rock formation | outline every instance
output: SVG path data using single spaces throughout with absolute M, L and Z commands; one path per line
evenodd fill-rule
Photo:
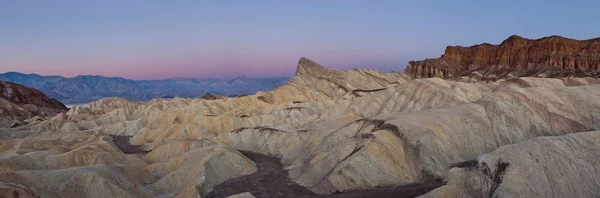
M 33 121 L 40 120 L 44 118 L 53 116 L 61 112 L 66 112 L 68 109 L 63 104 L 56 100 L 48 97 L 38 90 L 21 85 L 4 81 L 0 81 L 0 127 L 7 126 L 17 127 L 24 124 L 20 122 L 37 116 Z
M 600 192 L 598 188 L 600 175 L 597 171 L 600 146 L 600 131 L 592 131 L 552 137 L 541 137 L 502 147 L 471 161 L 450 170 L 449 179 L 449 185 L 440 188 L 421 197 L 592 197 L 597 196 Z
M 325 68 L 305 57 L 298 62 L 296 76 L 280 87 L 273 90 L 235 98 L 192 98 L 155 99 L 146 103 L 133 102 L 118 98 L 107 98 L 71 109 L 46 120 L 16 128 L 0 128 L 0 193 L 48 197 L 104 197 L 109 193 L 117 197 L 202 197 L 208 195 L 219 183 L 257 172 L 256 164 L 237 150 L 277 157 L 287 172 L 289 181 L 317 194 L 325 195 L 445 180 L 449 183 L 423 196 L 430 197 L 484 196 L 507 197 L 518 195 L 538 197 L 578 195 L 584 197 L 596 195 L 600 185 L 593 170 L 600 168 L 596 154 L 600 147 L 593 139 L 600 127 L 600 81 L 589 77 L 548 78 L 520 77 L 492 82 L 467 83 L 437 78 L 412 79 L 404 73 L 356 69 L 342 71 Z M 124 153 L 114 142 L 114 136 L 131 136 L 129 143 L 143 149 L 148 153 Z M 502 176 L 502 183 L 475 183 L 491 176 L 493 182 Z M 565 178 L 565 182 L 552 182 L 560 176 Z M 249 192 L 239 196 L 262 196 Z M 585 181 L 586 185 L 574 186 Z
M 201 97 L 202 99 L 209 100 L 213 100 L 222 99 L 226 97 L 218 95 L 215 96 L 209 93 L 207 93 Z
M 404 72 L 414 78 L 425 78 L 436 77 L 449 79 L 478 80 L 496 80 L 505 78 L 524 77 L 600 77 L 600 38 L 585 40 L 576 40 L 557 36 L 553 36 L 532 40 L 513 35 L 498 45 L 493 45 L 486 43 L 469 47 L 453 46 L 448 46 L 442 58 L 430 59 L 419 61 L 411 61 Z

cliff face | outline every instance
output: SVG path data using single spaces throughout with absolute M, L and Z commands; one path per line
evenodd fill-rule
M 437 59 L 428 59 L 421 61 L 411 61 L 405 72 L 413 78 L 426 78 L 430 77 L 453 78 L 469 77 L 481 80 L 496 80 L 502 78 L 530 76 L 537 77 L 563 77 L 574 76 L 579 77 L 598 76 L 600 64 L 600 38 L 585 40 L 576 40 L 557 36 L 553 36 L 532 40 L 513 35 L 498 45 L 493 45 L 486 43 L 469 47 L 453 46 L 448 46 L 443 56 Z

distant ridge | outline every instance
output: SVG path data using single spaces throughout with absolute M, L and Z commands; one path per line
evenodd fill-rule
M 256 78 L 243 76 L 230 79 L 200 78 L 179 78 L 156 80 L 134 80 L 117 77 L 107 77 L 95 75 L 82 75 L 70 78 L 59 76 L 44 76 L 36 74 L 25 74 L 17 72 L 7 72 L 0 75 L 0 80 L 11 82 L 34 88 L 39 90 L 45 94 L 60 101 L 65 104 L 78 104 L 92 102 L 107 97 L 119 97 L 135 101 L 148 101 L 154 98 L 193 97 L 199 97 L 209 93 L 216 95 L 223 95 L 230 96 L 244 94 L 252 94 L 258 91 L 265 91 L 270 90 L 285 84 L 289 78 L 285 77 L 260 77 Z

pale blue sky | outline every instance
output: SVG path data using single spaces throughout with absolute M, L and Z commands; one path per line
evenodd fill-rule
M 447 45 L 471 45 L 487 42 L 497 44 L 514 33 L 529 38 L 557 35 L 579 39 L 600 37 L 600 3 L 596 1 L 359 1 L 346 0 L 257 1 L 182 1 L 122 0 L 90 1 L 16 1 L 0 0 L 0 73 L 10 71 L 69 76 L 92 74 L 140 79 L 151 79 L 177 77 L 224 77 L 244 75 L 251 76 L 292 76 L 299 57 L 308 57 L 328 67 L 344 69 L 355 67 L 402 71 L 408 61 L 440 56 Z

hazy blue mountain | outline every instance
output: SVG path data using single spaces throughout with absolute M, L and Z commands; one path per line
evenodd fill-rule
M 247 77 L 239 77 L 231 79 L 193 78 L 179 78 L 159 80 L 134 80 L 122 78 L 84 75 L 71 78 L 67 78 L 59 76 L 43 76 L 35 74 L 24 74 L 16 72 L 8 72 L 0 75 L 0 80 L 12 82 L 35 88 L 41 91 L 45 94 L 60 101 L 65 104 L 74 104 L 91 102 L 106 97 L 121 97 L 129 100 L 140 101 L 146 101 L 156 98 L 189 97 L 199 97 L 207 93 L 230 96 L 244 94 L 252 94 L 258 91 L 264 91 L 276 88 L 284 84 L 290 78 L 284 77 L 263 77 L 259 78 Z

